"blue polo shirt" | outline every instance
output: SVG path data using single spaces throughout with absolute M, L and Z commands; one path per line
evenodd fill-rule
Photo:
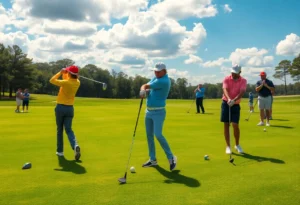
M 147 98 L 147 107 L 165 107 L 167 98 L 170 90 L 171 84 L 171 82 L 167 74 L 160 78 L 158 78 L 154 77 L 151 81 L 146 84 L 150 85 L 150 92 Z
M 259 96 L 263 97 L 267 97 L 272 95 L 270 90 L 264 86 L 262 88 L 258 93 Z M 274 86 L 273 82 L 267 79 L 265 81 L 268 86 L 270 87 L 274 87 Z M 261 85 L 262 84 L 262 80 L 258 80 L 260 81 L 257 81 L 256 85 L 257 87 Z
M 24 98 L 23 101 L 29 101 L 30 94 L 28 93 L 23 93 Z
M 200 91 L 198 89 L 196 90 L 196 98 L 203 98 L 204 97 L 205 88 L 204 87 L 200 88 Z M 201 92 L 200 92 L 201 91 Z

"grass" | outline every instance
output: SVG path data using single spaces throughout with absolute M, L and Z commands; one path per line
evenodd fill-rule
M 274 204 L 298 204 L 300 200 L 300 161 L 299 157 L 300 147 L 300 96 L 275 98 L 273 120 L 265 133 L 262 127 L 258 127 L 258 111 L 252 114 L 249 121 L 245 121 L 249 114 L 246 98 L 242 102 L 241 119 L 240 123 L 241 133 L 241 145 L 247 154 L 243 155 L 234 154 L 236 167 L 229 163 L 229 157 L 225 153 L 225 143 L 223 135 L 223 124 L 219 122 L 220 100 L 204 100 L 207 115 L 196 115 L 193 106 L 190 114 L 186 112 L 190 106 L 191 100 L 167 100 L 167 116 L 164 127 L 164 132 L 173 152 L 178 156 L 178 164 L 176 171 L 170 172 L 167 160 L 158 143 L 156 145 L 159 168 L 142 168 L 141 164 L 148 160 L 148 153 L 143 119 L 145 104 L 143 106 L 134 144 L 130 165 L 136 168 L 136 175 L 128 172 L 127 185 L 118 185 L 117 178 L 123 177 L 127 161 L 139 105 L 139 100 L 121 100 L 76 98 L 74 122 L 73 127 L 82 150 L 82 161 L 76 163 L 66 135 L 64 139 L 65 157 L 60 159 L 55 155 L 56 145 L 56 129 L 54 111 L 56 97 L 43 95 L 31 95 L 36 99 L 31 101 L 29 113 L 14 114 L 15 101 L 0 101 L 1 124 L 0 135 L 1 150 L 0 155 L 0 204 L 52 204 L 128 204 L 132 205 L 185 204 L 236 204 L 250 205 L 257 204 L 269 205 Z M 20 169 L 25 162 L 32 162 L 32 168 L 28 170 Z M 210 156 L 209 162 L 203 159 L 205 153 Z

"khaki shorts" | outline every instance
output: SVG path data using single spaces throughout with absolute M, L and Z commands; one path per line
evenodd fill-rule
M 21 106 L 22 104 L 22 100 L 18 99 L 16 99 L 16 102 L 17 106 Z
M 264 109 L 269 110 L 271 107 L 272 101 L 271 96 L 264 97 L 260 96 L 258 96 L 258 105 L 260 110 Z

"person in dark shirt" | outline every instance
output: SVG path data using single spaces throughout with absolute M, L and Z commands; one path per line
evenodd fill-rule
M 274 85 L 272 81 L 267 79 L 266 76 L 267 76 L 265 72 L 261 72 L 260 74 L 261 80 L 257 81 L 256 86 L 256 90 L 258 93 L 258 104 L 260 111 L 260 117 L 261 121 L 256 125 L 261 126 L 265 125 L 264 124 L 264 118 L 266 112 L 266 126 L 270 126 L 269 120 L 270 118 L 271 99 L 272 93 L 275 89 Z

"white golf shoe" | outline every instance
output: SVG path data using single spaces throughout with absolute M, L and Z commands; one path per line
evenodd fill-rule
M 65 155 L 64 154 L 63 152 L 56 152 L 56 155 L 61 157 Z
M 225 150 L 226 154 L 231 154 L 232 152 L 231 153 L 231 149 L 228 145 L 226 148 L 226 152 Z
M 264 122 L 260 121 L 257 125 L 258 126 L 264 126 Z
M 268 120 L 266 123 L 266 126 L 270 126 L 270 124 Z
M 235 148 L 238 152 L 238 153 L 242 153 L 240 154 L 244 153 L 240 145 L 236 145 Z

